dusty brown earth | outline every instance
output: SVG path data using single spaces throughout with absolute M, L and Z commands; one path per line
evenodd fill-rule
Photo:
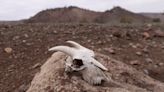
M 54 24 L 48 23 L 50 24 L 43 24 L 38 23 L 34 24 L 28 24 L 6 25 L 0 25 L 0 84 L 0 92 L 18 92 L 18 89 L 27 89 L 29 84 L 37 71 L 41 68 L 40 67 L 52 53 L 48 52 L 48 48 L 57 45 L 63 44 L 67 40 L 73 40 L 89 48 L 123 62 L 129 65 L 159 81 L 164 82 L 164 56 L 163 58 L 164 52 L 164 28 L 161 26 L 153 26 L 151 27 L 143 25 L 121 25 L 115 26 L 104 24 Z

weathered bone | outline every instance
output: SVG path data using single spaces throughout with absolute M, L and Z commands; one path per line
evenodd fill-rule
M 84 65 L 78 68 L 72 66 L 75 66 L 71 64 L 74 64 L 72 63 L 73 59 L 72 60 L 70 56 L 68 57 L 67 58 L 65 62 L 66 62 L 65 65 L 66 63 L 65 71 L 69 73 L 74 72 L 72 71 L 77 71 L 81 74 L 83 79 L 88 82 L 88 83 L 93 85 L 102 84 L 103 81 L 109 82 L 110 78 L 109 78 L 105 75 L 104 71 L 103 71 L 99 68 L 92 64 L 88 63 L 87 63 Z
M 95 55 L 94 51 L 87 48 L 81 45 L 80 44 L 73 41 L 65 41 L 68 43 L 72 45 L 76 48 L 85 52 L 86 54 L 87 52 L 90 56 L 95 57 Z
M 77 47 L 79 48 L 75 48 L 66 46 L 58 46 L 50 48 L 49 51 L 60 51 L 65 53 L 69 55 L 74 59 L 81 59 L 81 60 L 85 62 L 83 63 L 89 63 L 93 64 L 98 67 L 102 69 L 103 70 L 107 71 L 108 69 L 96 60 L 93 58 L 94 54 L 94 52 L 91 52 L 93 51 L 81 46 L 77 43 L 72 41 L 67 41 L 72 44 L 73 44 Z
M 50 48 L 49 51 L 60 51 L 65 53 L 71 56 L 74 56 L 75 52 L 76 53 L 78 52 L 73 48 L 66 46 L 57 46 Z
M 101 84 L 103 80 L 104 81 L 108 81 L 108 79 L 105 74 L 102 70 L 106 70 L 107 71 L 108 69 L 96 60 L 95 60 L 94 56 L 94 52 L 91 50 L 82 46 L 79 44 L 73 41 L 67 41 L 67 43 L 69 43 L 74 46 L 73 47 L 63 46 L 58 46 L 50 48 L 49 51 L 60 51 L 65 53 L 69 55 L 66 60 L 65 63 L 65 71 L 67 72 L 71 72 L 75 71 L 79 72 L 82 76 L 83 79 L 89 83 L 94 85 L 95 84 Z M 81 62 L 79 66 L 78 63 L 78 62 Z

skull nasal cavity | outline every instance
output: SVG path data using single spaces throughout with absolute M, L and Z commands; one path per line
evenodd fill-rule
M 83 61 L 80 59 L 74 59 L 73 62 L 74 65 L 81 66 L 83 65 Z

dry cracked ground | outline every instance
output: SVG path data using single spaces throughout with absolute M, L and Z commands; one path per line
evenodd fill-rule
M 97 52 L 103 54 L 120 61 L 128 65 L 133 67 L 137 70 L 159 81 L 164 82 L 164 28 L 160 25 L 118 25 L 96 24 L 55 24 L 51 23 L 47 24 L 37 23 L 32 24 L 0 25 L 0 92 L 22 92 L 19 90 L 27 90 L 36 72 L 40 71 L 40 67 L 52 54 L 52 52 L 48 52 L 48 48 L 52 47 L 52 46 L 64 44 L 68 40 L 72 40 L 77 42 L 88 48 L 92 49 Z

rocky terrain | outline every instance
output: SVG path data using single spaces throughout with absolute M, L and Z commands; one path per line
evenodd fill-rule
M 152 22 L 152 18 L 147 17 L 142 15 L 131 12 L 120 7 L 114 7 L 113 9 L 103 12 L 97 12 L 76 7 L 71 6 L 71 7 L 44 10 L 29 19 L 25 20 L 15 21 L 1 21 L 0 24 L 0 88 L 0 92 L 25 92 L 31 85 L 32 80 L 37 82 L 32 82 L 32 84 L 38 83 L 36 77 L 40 74 L 42 74 L 42 70 L 50 68 L 40 68 L 48 65 L 44 62 L 54 53 L 47 51 L 50 47 L 63 44 L 68 40 L 72 40 L 77 42 L 84 46 L 93 50 L 97 53 L 100 60 L 103 63 L 109 68 L 113 80 L 120 83 L 128 87 L 123 86 L 122 88 L 118 87 L 99 87 L 91 86 L 86 83 L 82 80 L 78 81 L 75 77 L 75 83 L 84 83 L 78 86 L 73 83 L 74 79 L 68 82 L 60 82 L 64 88 L 69 82 L 72 87 L 78 88 L 78 91 L 83 92 L 88 92 L 96 90 L 95 92 L 101 90 L 109 92 L 138 92 L 163 92 L 164 72 L 164 28 L 163 24 L 158 21 Z M 61 66 L 62 70 L 63 68 L 62 63 L 55 63 L 53 62 L 52 66 L 50 65 L 51 68 L 55 66 L 54 71 L 49 71 L 52 73 L 55 71 L 62 78 L 66 78 L 62 71 L 57 71 L 57 67 Z M 88 86 L 91 90 L 86 89 L 82 91 L 82 89 Z M 53 80 L 57 80 L 49 76 L 45 77 Z M 50 85 L 51 88 L 55 85 Z M 60 60 L 64 60 L 61 57 Z M 131 88 L 133 89 L 128 89 L 127 87 Z M 53 92 L 50 89 L 49 92 Z M 38 74 L 35 76 L 36 72 Z M 114 64 L 111 62 L 115 62 Z
M 149 24 L 141 25 L 129 25 L 125 24 L 111 25 L 103 24 L 69 23 L 63 23 L 59 24 L 53 23 L 31 23 L 27 24 L 7 25 L 0 25 L 0 68 L 0 92 L 22 92 L 18 90 L 27 90 L 36 72 L 40 71 L 40 67 L 52 54 L 52 52 L 48 52 L 48 48 L 57 45 L 64 44 L 68 40 L 72 40 L 77 42 L 88 48 L 92 49 L 97 52 L 105 55 L 136 69 L 136 71 L 143 73 L 148 76 L 149 76 L 157 81 L 164 82 L 164 56 L 163 58 L 164 52 L 164 29 L 163 24 L 153 25 Z M 122 81 L 118 79 L 117 81 Z

